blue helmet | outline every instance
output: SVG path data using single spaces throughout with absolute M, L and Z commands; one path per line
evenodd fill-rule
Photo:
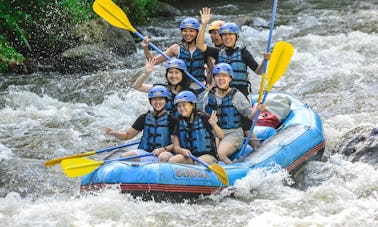
M 166 68 L 167 70 L 171 68 L 176 68 L 181 70 L 185 72 L 186 70 L 186 64 L 183 60 L 179 59 L 172 59 L 167 61 Z
M 199 30 L 200 26 L 200 24 L 198 20 L 194 18 L 190 17 L 185 19 L 180 23 L 180 29 L 189 28 L 190 28 L 194 29 Z
M 164 86 L 160 85 L 157 85 L 153 87 L 148 91 L 148 99 L 156 98 L 161 97 L 168 98 L 170 97 L 170 93 L 168 91 Z
M 234 23 L 232 23 L 228 22 L 224 24 L 220 27 L 219 32 L 220 35 L 227 33 L 233 33 L 237 35 L 238 37 L 239 33 L 239 27 Z
M 175 96 L 174 103 L 176 106 L 178 103 L 185 102 L 190 102 L 194 104 L 198 103 L 197 102 L 197 99 L 194 93 L 190 91 L 181 91 Z
M 232 79 L 233 75 L 233 70 L 231 66 L 229 64 L 225 63 L 219 63 L 215 65 L 213 71 L 213 76 L 217 74 L 223 73 L 228 74 Z

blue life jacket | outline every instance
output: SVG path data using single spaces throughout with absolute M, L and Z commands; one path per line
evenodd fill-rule
M 167 101 L 165 108 L 164 107 L 165 111 L 166 111 L 170 113 L 176 118 L 180 115 L 179 114 L 177 110 L 177 108 L 174 104 L 174 99 L 175 95 L 170 91 L 169 86 L 166 86 L 167 89 L 170 95 L 170 96 Z
M 233 53 L 231 56 L 227 55 L 226 50 L 224 47 L 219 53 L 217 63 L 226 63 L 230 64 L 233 70 L 233 78 L 230 85 L 231 87 L 239 85 L 246 86 L 248 86 L 249 82 L 248 78 L 247 65 L 243 62 L 242 61 L 242 49 L 238 47 L 237 48 Z
M 169 115 L 166 111 L 162 116 L 156 117 L 149 112 L 148 111 L 144 124 L 143 134 L 138 147 L 139 148 L 150 152 L 157 148 L 165 147 L 171 144 L 171 141 L 169 129 Z
M 206 80 L 204 67 L 205 61 L 204 57 L 203 52 L 198 49 L 196 49 L 193 53 L 193 54 L 187 49 L 183 43 L 179 43 L 180 48 L 180 52 L 178 56 L 178 58 L 184 60 L 186 64 L 188 72 L 199 81 L 201 81 L 201 82 Z
M 210 154 L 216 157 L 215 139 L 211 132 L 205 128 L 203 123 L 203 119 L 200 114 L 195 114 L 194 119 L 192 124 L 188 124 L 185 119 L 181 117 L 179 118 L 178 127 L 178 131 L 180 142 L 181 147 L 190 150 L 194 156 L 198 157 L 205 154 Z
M 237 109 L 235 107 L 232 102 L 234 95 L 237 91 L 237 89 L 233 88 L 232 88 L 230 92 L 224 97 L 223 96 L 221 105 L 218 105 L 217 102 L 215 95 L 215 89 L 210 91 L 208 94 L 208 103 L 206 106 L 206 112 L 210 114 L 211 114 L 213 110 L 217 111 L 218 123 L 219 127 L 223 129 L 228 129 L 237 128 L 241 127 L 240 120 L 241 116 Z

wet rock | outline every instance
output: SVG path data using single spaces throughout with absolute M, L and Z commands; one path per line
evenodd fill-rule
M 340 153 L 347 156 L 349 161 L 355 162 L 359 161 L 370 164 L 374 166 L 378 166 L 378 128 L 370 125 L 365 125 L 363 126 L 359 126 L 346 133 L 336 147 L 333 153 Z
M 65 51 L 58 56 L 57 56 L 51 61 L 55 69 L 62 73 L 86 73 L 95 71 L 120 67 L 124 65 L 122 58 L 126 57 L 135 52 L 137 48 L 134 40 L 129 31 L 114 27 L 101 19 L 97 19 L 82 25 L 77 28 L 77 35 L 83 38 L 83 44 L 72 48 Z
M 182 15 L 181 11 L 174 7 L 166 3 L 160 2 L 159 3 L 158 10 L 158 14 L 159 16 L 168 17 L 180 16 Z
M 88 44 L 73 48 L 63 52 L 59 57 L 55 59 L 54 65 L 55 69 L 61 73 L 84 73 L 93 72 L 99 70 L 103 70 L 120 66 L 120 60 L 113 60 L 119 58 L 118 56 L 110 51 L 110 49 L 100 44 Z

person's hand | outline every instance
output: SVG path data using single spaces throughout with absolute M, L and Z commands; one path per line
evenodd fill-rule
M 191 153 L 191 151 L 187 149 L 183 148 L 181 148 L 180 151 L 181 154 L 186 157 L 190 157 L 189 156 Z
M 215 126 L 217 124 L 218 120 L 217 116 L 217 112 L 213 110 L 211 115 L 208 121 L 211 126 Z
M 159 148 L 155 149 L 152 151 L 152 152 L 154 156 L 158 156 L 165 151 L 166 151 L 164 147 Z
M 149 44 L 149 42 L 152 40 L 147 36 L 145 36 L 143 41 L 141 42 L 141 46 L 144 48 L 148 48 Z
M 200 10 L 201 19 L 201 23 L 204 24 L 208 24 L 210 22 L 211 18 L 211 9 L 207 7 L 203 7 L 205 8 L 202 8 L 202 10 Z
M 112 129 L 108 127 L 106 127 L 103 129 L 103 133 L 106 135 L 113 135 L 117 132 Z
M 150 58 L 152 59 L 147 60 L 145 65 L 145 69 L 144 70 L 145 74 L 149 74 L 153 71 L 156 61 L 156 59 L 154 58 Z
M 264 103 L 262 104 L 258 104 L 257 107 L 260 111 L 264 111 L 266 107 L 266 104 Z
M 263 56 L 264 58 L 264 60 L 268 60 L 269 61 L 271 57 L 271 53 L 269 52 L 270 53 L 265 52 Z

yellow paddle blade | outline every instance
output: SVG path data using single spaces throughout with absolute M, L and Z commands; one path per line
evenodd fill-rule
M 61 162 L 62 168 L 64 172 L 67 176 L 72 178 L 85 175 L 93 171 L 101 165 L 105 164 L 104 163 L 103 161 L 97 162 L 99 161 L 94 161 L 90 159 L 84 158 L 77 158 L 73 159 L 66 159 Z
M 44 164 L 46 166 L 53 166 L 53 165 L 61 163 L 63 160 L 67 159 L 78 158 L 88 156 L 95 154 L 96 154 L 96 151 L 88 151 L 90 152 L 81 153 L 68 156 L 67 156 L 60 158 L 49 160 L 45 161 Z
M 114 26 L 119 28 L 128 30 L 132 32 L 133 33 L 135 33 L 136 29 L 131 25 L 128 18 L 121 8 L 118 7 L 115 3 L 110 0 L 96 0 L 93 5 L 93 8 L 94 12 L 104 19 L 106 21 Z
M 290 43 L 282 41 L 279 41 L 274 47 L 274 49 L 268 64 L 268 85 L 266 91 L 270 91 L 271 87 L 282 77 L 286 70 L 289 64 L 292 54 L 293 56 L 294 48 Z
M 228 177 L 223 167 L 218 164 L 214 163 L 216 164 L 213 164 L 207 167 L 215 173 L 221 182 L 227 186 L 229 186 L 229 182 Z

